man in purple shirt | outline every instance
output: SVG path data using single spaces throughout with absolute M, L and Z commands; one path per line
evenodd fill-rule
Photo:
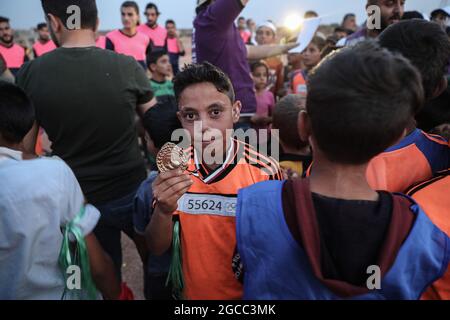
M 277 45 L 257 46 L 259 47 L 245 45 L 234 22 L 240 14 L 249 0 L 197 0 L 197 16 L 194 22 L 194 29 L 193 58 L 194 62 L 199 63 L 207 61 L 222 69 L 230 77 L 236 92 L 236 98 L 242 102 L 242 108 L 241 117 L 243 122 L 247 122 L 256 111 L 256 99 L 253 84 L 247 59 L 252 60 L 258 60 L 273 56 L 280 55 L 297 46 L 298 44 Z

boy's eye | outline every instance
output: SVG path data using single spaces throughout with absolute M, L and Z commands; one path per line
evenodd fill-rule
M 184 117 L 187 121 L 194 121 L 196 119 L 196 115 L 193 113 L 186 113 L 185 112 Z
M 221 110 L 212 110 L 211 112 L 211 116 L 214 117 L 219 117 L 221 114 Z

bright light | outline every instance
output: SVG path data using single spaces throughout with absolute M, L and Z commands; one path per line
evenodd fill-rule
M 284 25 L 289 29 L 294 31 L 300 28 L 303 22 L 303 20 L 300 15 L 296 14 L 290 14 L 290 15 L 286 17 Z

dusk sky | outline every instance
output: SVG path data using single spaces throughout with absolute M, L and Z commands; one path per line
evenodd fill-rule
M 301 15 L 307 10 L 314 10 L 324 17 L 324 23 L 340 22 L 343 16 L 347 13 L 352 12 L 357 14 L 359 24 L 365 20 L 365 6 L 366 0 L 280 0 L 276 1 L 268 0 L 250 0 L 249 4 L 242 14 L 246 17 L 252 17 L 259 23 L 267 19 L 273 19 L 279 26 L 283 24 L 287 15 L 295 13 Z M 38 23 L 44 20 L 42 9 L 39 0 L 0 0 L 0 15 L 10 17 L 13 28 L 19 29 L 32 28 Z M 193 19 L 196 0 L 156 0 L 155 3 L 159 6 L 162 13 L 161 22 L 169 18 L 176 20 L 180 28 L 191 28 Z M 101 23 L 100 30 L 117 28 L 121 26 L 119 8 L 123 0 L 97 0 Z M 433 0 L 406 0 L 406 10 L 417 10 L 428 15 L 432 10 L 449 1 Z M 145 0 L 136 0 L 142 10 L 149 1 Z

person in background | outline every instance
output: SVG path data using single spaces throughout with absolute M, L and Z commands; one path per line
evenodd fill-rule
M 103 49 L 106 49 L 106 36 L 100 35 L 97 31 L 96 36 L 96 47 Z
M 239 17 L 238 22 L 238 29 L 241 37 L 245 44 L 249 44 L 252 35 L 250 31 L 247 28 L 246 23 L 246 19 L 243 17 Z
M 179 66 L 179 62 L 180 56 L 184 56 L 186 52 L 182 41 L 181 40 L 177 30 L 176 25 L 174 20 L 170 19 L 166 21 L 167 39 L 167 51 L 169 55 L 171 66 L 172 64 L 173 75 L 176 76 L 180 70 Z
M 431 14 L 430 19 L 432 22 L 436 22 L 437 23 L 445 30 L 446 27 L 449 26 L 450 16 L 450 5 L 446 7 L 434 10 Z
M 116 30 L 111 32 L 106 35 L 106 49 L 114 51 L 118 53 L 133 57 L 145 70 L 147 67 L 147 55 L 151 53 L 152 48 L 150 38 L 145 35 L 145 34 L 138 31 L 138 27 L 140 23 L 139 8 L 136 2 L 132 1 L 125 1 L 121 7 L 121 16 L 123 27 L 122 29 Z
M 26 49 L 18 44 L 14 43 L 14 32 L 11 28 L 9 19 L 5 17 L 0 17 L 0 53 L 3 57 L 6 62 L 6 66 L 15 77 L 21 66 L 26 62 L 30 60 L 26 52 Z
M 424 18 L 423 14 L 417 11 L 405 11 L 403 16 L 402 19 L 402 20 L 419 19 L 424 19 Z
M 163 96 L 169 95 L 170 96 L 174 96 L 173 82 L 168 78 L 172 76 L 172 68 L 170 62 L 169 56 L 166 51 L 162 50 L 156 50 L 151 53 L 148 58 L 148 68 L 151 73 L 152 77 L 150 81 L 153 93 L 155 97 L 159 100 Z
M 249 43 L 251 45 L 255 45 L 256 43 L 256 38 L 255 40 L 257 26 L 254 20 L 250 18 L 246 20 L 247 30 L 249 30 L 251 34 L 250 40 Z
M 356 15 L 352 13 L 349 13 L 345 15 L 341 24 L 341 27 L 349 32 L 350 34 L 356 32 L 357 28 L 358 28 L 356 20 Z
M 280 160 L 280 166 L 286 179 L 299 178 L 306 172 L 312 161 L 310 146 L 308 141 L 303 141 L 299 135 L 297 125 L 300 112 L 306 111 L 306 98 L 301 95 L 290 94 L 279 100 L 276 105 L 273 114 L 272 129 L 277 129 L 279 134 L 279 142 L 281 147 Z
M 307 85 L 309 74 L 314 67 L 318 65 L 322 58 L 321 53 L 325 46 L 326 41 L 320 37 L 315 36 L 310 43 L 302 53 L 302 62 L 305 67 L 304 69 L 295 71 L 292 77 L 292 82 L 290 87 L 293 94 L 299 94 L 306 97 L 307 93 Z
M 262 61 L 251 64 L 251 68 L 252 76 L 254 81 L 256 94 L 257 104 L 257 109 L 256 113 L 252 118 L 253 127 L 258 130 L 263 129 L 268 130 L 272 121 L 272 116 L 273 110 L 275 106 L 275 99 L 273 93 L 267 89 L 267 85 L 269 77 L 269 67 Z M 267 140 L 259 140 L 259 143 L 263 143 L 267 142 Z
M 160 13 L 158 8 L 156 4 L 152 3 L 148 3 L 145 10 L 145 15 L 148 21 L 144 24 L 139 25 L 138 30 L 146 35 L 150 38 L 152 43 L 152 47 L 156 50 L 165 48 L 167 35 L 167 30 L 163 27 L 158 24 L 158 19 L 161 13 Z
M 15 81 L 15 79 L 13 75 L 7 67 L 7 66 L 6 62 L 1 54 L 0 55 L 0 80 L 12 83 L 16 82 Z
M 366 40 L 371 39 L 377 38 L 379 34 L 389 26 L 396 23 L 400 21 L 402 17 L 404 12 L 405 0 L 367 0 L 366 9 L 372 6 L 377 6 L 380 8 L 381 16 L 381 23 L 380 28 L 375 27 L 366 25 L 358 30 L 354 33 L 347 37 L 342 39 L 337 43 L 337 47 L 352 46 L 358 43 Z M 374 14 L 369 9 L 366 14 Z M 371 18 L 366 21 L 371 21 Z
M 45 23 L 39 23 L 37 26 L 36 30 L 38 34 L 38 38 L 34 45 L 33 46 L 33 53 L 35 58 L 37 58 L 43 55 L 44 54 L 56 49 L 56 46 L 52 40 L 51 41 L 50 35 L 47 24 Z
M 264 60 L 269 68 L 269 78 L 268 85 L 267 89 L 269 90 L 276 96 L 278 95 L 280 90 L 283 89 L 284 81 L 284 68 L 283 63 L 279 56 L 274 56 Z M 275 25 L 271 21 L 267 21 L 258 27 L 256 34 L 256 41 L 258 45 L 276 45 L 277 40 L 276 37 L 277 30 Z

